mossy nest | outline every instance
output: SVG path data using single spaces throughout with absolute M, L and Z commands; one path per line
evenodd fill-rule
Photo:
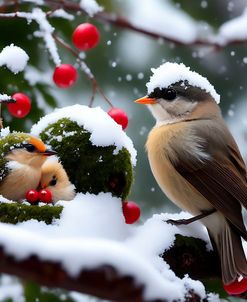
M 93 145 L 90 140 L 91 133 L 75 122 L 70 120 L 69 118 L 62 118 L 47 126 L 40 134 L 41 139 L 47 144 L 51 146 L 52 149 L 56 151 L 71 181 L 75 186 L 77 192 L 98 194 L 100 192 L 110 192 L 115 196 L 119 197 L 123 200 L 125 200 L 129 193 L 133 179 L 133 172 L 130 154 L 128 150 L 124 147 L 116 154 L 114 145 L 105 147 Z

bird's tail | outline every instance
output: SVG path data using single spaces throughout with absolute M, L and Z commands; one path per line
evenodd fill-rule
M 213 234 L 209 231 L 210 236 L 213 246 L 216 246 L 221 261 L 222 279 L 224 285 L 228 285 L 238 281 L 242 276 L 244 279 L 247 278 L 247 262 L 241 241 L 241 237 L 236 229 L 229 222 L 225 221 L 224 227 L 217 234 Z

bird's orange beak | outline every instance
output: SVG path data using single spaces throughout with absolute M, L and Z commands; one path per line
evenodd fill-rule
M 145 96 L 143 97 L 138 99 L 134 101 L 135 103 L 142 104 L 147 104 L 145 105 L 150 104 L 156 104 L 157 102 L 155 98 L 151 98 L 147 96 Z

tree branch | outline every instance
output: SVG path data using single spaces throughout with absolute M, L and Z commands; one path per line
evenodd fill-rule
M 93 18 L 105 23 L 107 23 L 115 26 L 133 31 L 139 33 L 143 34 L 156 39 L 162 39 L 167 42 L 174 44 L 178 46 L 187 46 L 191 47 L 196 46 L 213 47 L 216 51 L 228 46 L 239 44 L 246 44 L 247 40 L 241 40 L 237 39 L 226 42 L 228 43 L 223 44 L 217 41 L 213 41 L 209 39 L 197 39 L 192 42 L 185 42 L 175 38 L 168 37 L 167 35 L 158 33 L 145 29 L 133 24 L 125 18 L 112 13 L 104 12 L 99 12 L 93 16 Z M 80 11 L 85 14 L 87 14 L 86 11 L 81 8 L 79 4 L 70 1 L 56 0 L 43 0 L 46 4 L 54 6 L 63 8 L 69 11 L 76 11 L 76 12 Z
M 196 39 L 191 42 L 185 42 L 180 40 L 176 38 L 169 37 L 165 34 L 157 33 L 153 31 L 145 29 L 132 23 L 125 18 L 114 13 L 104 12 L 99 12 L 92 17 L 101 22 L 113 25 L 121 28 L 130 30 L 157 39 L 162 39 L 167 42 L 174 44 L 178 46 L 193 47 L 199 46 L 204 47 L 211 47 L 216 50 L 220 50 L 228 46 L 246 44 L 247 40 L 236 39 L 229 41 L 224 44 L 210 39 Z M 86 11 L 82 9 L 78 3 L 74 3 L 70 1 L 60 0 L 44 0 L 44 3 L 49 7 L 56 8 L 54 9 L 62 8 L 69 11 L 76 12 L 81 12 L 87 15 Z M 0 11 L 6 11 L 7 9 L 16 5 L 16 1 L 10 1 L 9 3 L 5 3 L 0 6 Z M 18 2 L 21 3 L 21 1 Z
M 73 290 L 105 299 L 113 301 L 126 302 L 146 302 L 143 296 L 144 286 L 137 282 L 131 275 L 121 275 L 116 268 L 108 265 L 104 265 L 93 269 L 85 269 L 81 271 L 77 278 L 73 278 L 69 276 L 60 263 L 49 261 L 43 261 L 34 255 L 24 260 L 19 261 L 6 253 L 3 248 L 0 248 L 0 271 L 4 273 L 11 274 L 25 279 L 34 281 L 42 285 L 50 287 L 57 287 L 69 290 Z M 187 274 L 194 278 L 204 279 L 207 278 L 216 278 L 220 279 L 219 261 L 217 256 L 214 252 L 206 250 L 206 243 L 200 239 L 189 237 L 184 237 L 178 234 L 174 246 L 169 250 L 164 252 L 162 256 L 165 261 L 169 264 L 171 268 L 177 275 L 182 277 Z M 184 301 L 189 302 L 197 302 L 201 301 L 200 297 L 190 290 L 188 290 Z M 163 300 L 153 300 L 152 302 L 163 302 L 167 301 L 165 296 Z

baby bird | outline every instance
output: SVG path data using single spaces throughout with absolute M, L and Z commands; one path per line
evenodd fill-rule
M 57 153 L 47 149 L 43 142 L 39 139 L 28 134 L 15 132 L 8 135 L 0 139 L 0 194 L 9 200 L 18 201 L 25 198 L 25 193 L 29 190 L 37 187 L 41 176 L 41 167 L 47 157 Z
M 42 166 L 42 172 L 41 176 L 40 185 L 42 189 L 48 189 L 52 194 L 52 198 L 53 202 L 56 202 L 60 200 L 65 200 L 69 201 L 73 199 L 75 195 L 74 185 L 71 184 L 68 177 L 66 172 L 63 167 L 61 163 L 57 162 L 58 161 L 47 160 Z

